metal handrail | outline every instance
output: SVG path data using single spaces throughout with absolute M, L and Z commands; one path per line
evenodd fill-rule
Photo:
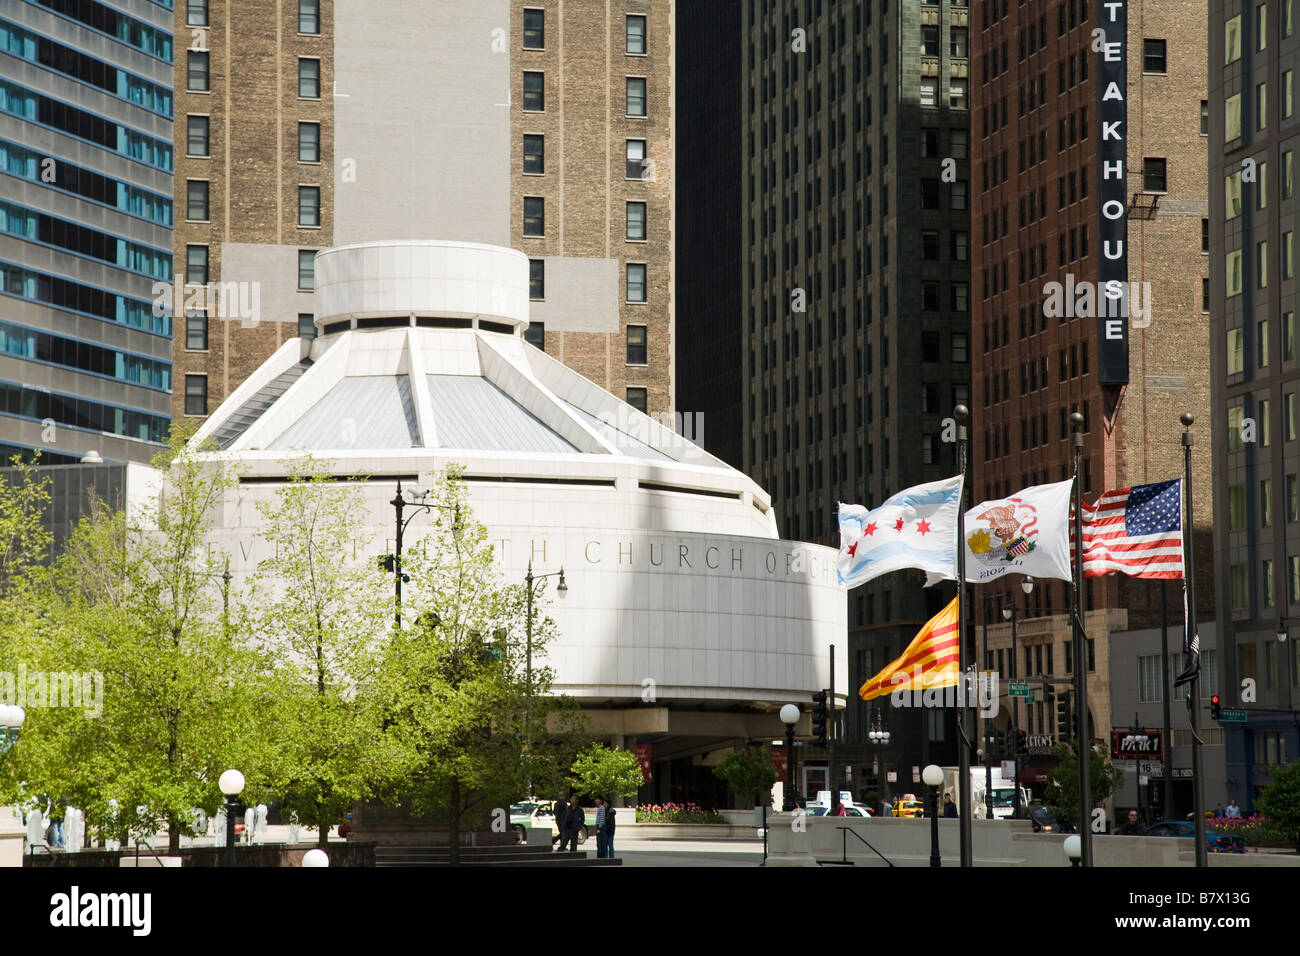
M 891 867 L 896 866 L 889 859 L 882 854 L 851 827 L 841 825 L 836 827 L 845 834 L 853 834 L 857 839 L 874 852 Z M 842 838 L 843 847 L 842 848 L 843 863 L 848 865 L 847 850 L 847 835 Z

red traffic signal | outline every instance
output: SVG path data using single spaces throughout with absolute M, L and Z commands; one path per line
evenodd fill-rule
M 1220 698 L 1217 694 L 1211 697 L 1210 704 L 1210 715 L 1212 719 L 1219 720 L 1221 715 L 1221 707 Z

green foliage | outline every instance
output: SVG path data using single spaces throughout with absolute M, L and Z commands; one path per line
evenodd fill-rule
M 288 482 L 271 502 L 258 502 L 266 540 L 275 547 L 274 555 L 259 562 L 249 595 L 253 627 L 270 665 L 264 676 L 269 713 L 274 714 L 274 751 L 267 770 L 269 787 L 284 796 L 285 812 L 297 810 L 303 825 L 318 831 L 318 843 L 326 845 L 330 827 L 344 818 L 352 803 L 370 796 L 372 781 L 383 776 L 392 752 L 384 746 L 380 707 L 373 689 L 392 624 L 393 603 L 388 580 L 369 556 L 353 547 L 365 518 L 363 475 L 352 481 L 334 481 L 326 464 L 306 457 L 293 463 Z
M 1256 801 L 1256 807 L 1266 820 L 1268 830 L 1284 839 L 1300 853 L 1300 761 L 1295 761 L 1287 765 L 1272 768 L 1273 781 L 1263 789 Z
M 638 806 L 636 810 L 636 822 L 659 823 L 688 823 L 725 824 L 727 819 L 714 810 L 703 808 L 693 803 L 681 804 L 669 803 L 661 805 L 648 805 Z
M 769 757 L 765 747 L 746 747 L 730 751 L 713 770 L 714 775 L 725 781 L 735 796 L 741 799 L 752 794 L 755 802 L 751 805 L 767 805 L 770 801 L 770 791 L 779 776 Z
M 33 464 L 24 464 L 20 456 L 13 456 L 9 465 L 13 473 L 0 479 L 0 599 L 11 597 L 25 579 L 29 571 L 48 554 L 51 536 L 43 520 L 50 503 L 49 478 L 38 476 L 39 455 Z
M 1049 781 L 1045 791 L 1045 802 L 1060 808 L 1069 818 L 1077 814 L 1079 803 L 1079 760 L 1072 745 L 1061 743 L 1053 747 L 1053 755 L 1058 764 L 1049 772 Z M 1090 794 L 1094 807 L 1101 806 L 1114 792 L 1122 778 L 1122 771 L 1112 765 L 1104 748 L 1094 745 L 1089 763 Z
M 572 767 L 576 781 L 575 790 L 585 795 L 600 795 L 608 799 L 615 794 L 627 797 L 636 796 L 643 782 L 643 773 L 635 754 L 621 749 L 612 749 L 598 743 L 590 746 L 578 754 Z

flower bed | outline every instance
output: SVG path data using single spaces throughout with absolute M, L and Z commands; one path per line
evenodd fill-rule
M 701 824 L 727 824 L 727 820 L 715 810 L 703 808 L 693 803 L 680 804 L 676 803 L 639 806 L 636 811 L 636 823 Z
M 1245 818 L 1207 818 L 1206 824 L 1207 828 L 1231 835 L 1241 836 L 1248 846 L 1257 846 L 1287 848 L 1291 846 L 1289 841 L 1272 830 L 1263 816 L 1255 814 Z

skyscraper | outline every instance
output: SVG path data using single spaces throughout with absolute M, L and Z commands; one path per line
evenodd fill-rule
M 176 343 L 175 414 L 204 418 L 284 341 L 313 334 L 313 255 L 318 248 L 384 239 L 443 238 L 513 246 L 532 259 L 532 341 L 595 382 L 650 413 L 672 412 L 673 141 L 671 0 L 637 0 L 626 10 L 609 11 L 603 3 L 506 0 L 427 4 L 302 0 L 276 8 L 235 0 L 190 0 L 176 9 L 176 29 L 195 40 L 176 66 L 180 96 L 177 125 L 187 138 L 175 189 L 188 214 L 177 230 L 178 261 L 185 261 L 185 283 L 215 285 L 206 310 L 189 313 Z
M 1208 239 L 1205 169 L 1203 4 L 1190 0 L 1138 5 L 1066 2 L 980 5 L 973 84 L 972 206 L 975 362 L 972 500 L 1002 497 L 1029 485 L 1066 480 L 1073 474 L 1070 413 L 1084 416 L 1081 481 L 1085 501 L 1107 490 L 1177 478 L 1183 473 L 1180 413 L 1195 415 L 1194 481 L 1201 617 L 1212 617 L 1209 556 L 1210 448 L 1207 321 Z M 1008 675 L 1011 631 L 998 612 L 1014 601 L 1020 618 L 1017 676 L 1050 675 L 1068 683 L 1072 667 L 1068 582 L 1039 580 L 1027 597 L 1012 576 L 975 588 L 975 620 L 989 625 L 983 667 Z M 1127 724 L 1134 700 L 1110 702 L 1109 635 L 1160 623 L 1161 583 L 1114 575 L 1084 580 L 1083 600 L 1092 736 L 1104 739 L 1114 724 Z M 1021 715 L 1020 729 L 1036 737 L 1056 733 L 1056 714 L 1041 694 Z M 1128 315 L 1118 305 L 1106 313 L 1106 281 L 1126 282 Z M 1175 633 L 1182 629 L 1181 587 L 1168 581 L 1166 594 Z M 1106 47 L 1096 46 L 1093 32 L 1104 27 Z
M 969 403 L 969 12 L 964 3 L 770 2 L 747 0 L 743 5 L 742 379 L 744 469 L 771 492 L 782 535 L 838 545 L 836 511 L 839 500 L 874 505 L 905 487 L 956 473 L 955 445 L 943 441 L 946 420 L 957 403 Z M 922 590 L 919 575 L 889 575 L 856 589 L 849 597 L 850 686 L 856 688 L 906 646 L 923 623 L 951 597 L 951 589 Z M 953 728 L 941 711 L 933 711 L 926 734 L 919 713 L 892 712 L 895 745 L 913 758 L 953 759 Z M 848 706 L 848 741 L 864 743 L 871 709 L 855 699 Z
M 95 450 L 105 459 L 146 461 L 155 454 L 170 425 L 172 319 L 155 307 L 155 284 L 172 275 L 172 37 L 170 4 L 133 0 L 115 4 L 27 0 L 6 4 L 0 19 L 0 218 L 0 292 L 5 309 L 0 321 L 0 456 L 41 450 L 44 462 L 72 462 Z
M 1294 216 L 1297 206 L 1294 177 L 1297 124 L 1294 95 L 1296 37 L 1293 0 L 1247 3 L 1213 0 L 1209 5 L 1209 63 L 1208 126 L 1211 210 L 1208 243 L 1213 264 L 1207 296 L 1211 315 L 1214 467 L 1214 563 L 1219 627 L 1222 638 L 1222 706 L 1247 709 L 1245 724 L 1225 724 L 1227 796 L 1250 809 L 1259 789 L 1270 781 L 1270 768 L 1300 754 L 1296 715 L 1300 707 L 1300 655 L 1294 646 L 1300 632 L 1300 471 L 1297 461 Z

